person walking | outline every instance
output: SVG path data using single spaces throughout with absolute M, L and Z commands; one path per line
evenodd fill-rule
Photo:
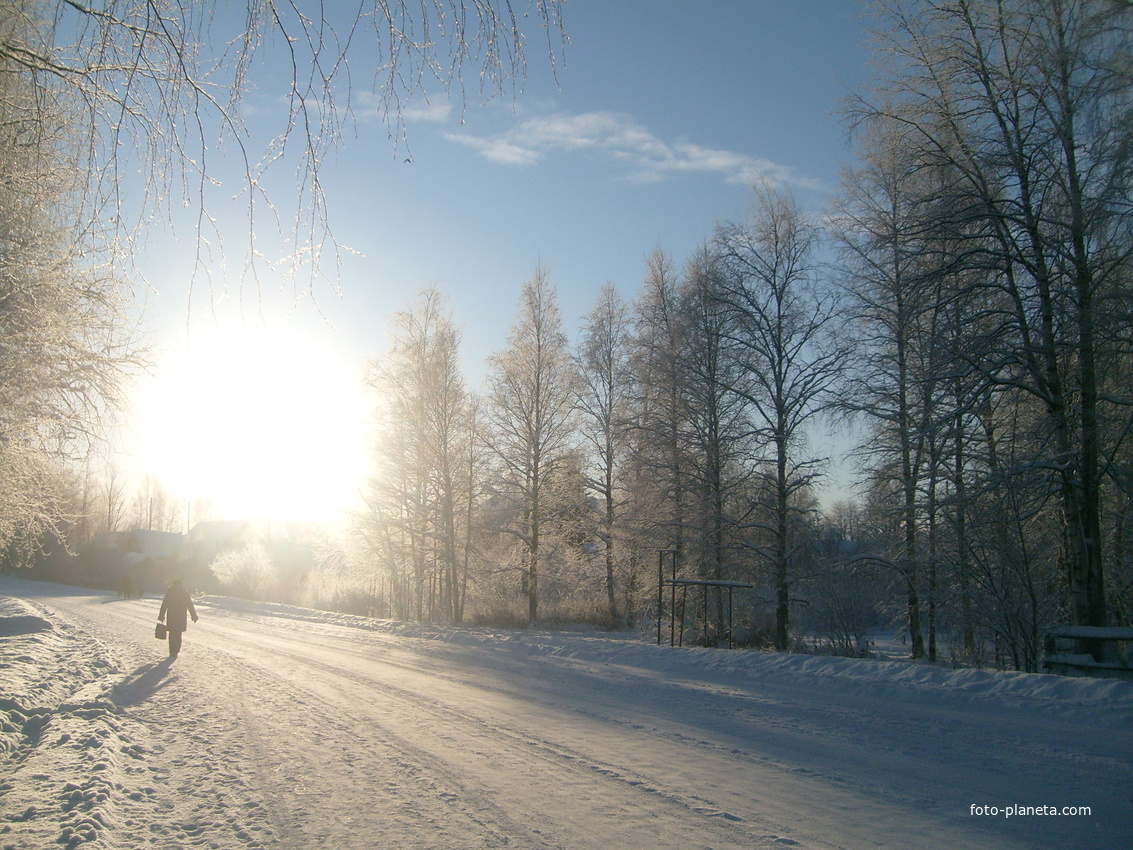
M 189 593 L 180 580 L 174 580 L 169 587 L 164 596 L 158 617 L 158 622 L 166 622 L 168 634 L 169 654 L 170 658 L 176 657 L 180 651 L 183 633 L 187 628 L 187 617 L 191 615 L 194 624 L 199 620 Z

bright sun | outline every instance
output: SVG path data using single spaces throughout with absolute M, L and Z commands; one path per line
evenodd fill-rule
M 193 340 L 160 374 L 159 384 L 143 415 L 146 470 L 183 500 L 209 499 L 214 512 L 229 519 L 329 520 L 356 502 L 367 459 L 365 435 L 370 404 L 361 380 L 360 367 L 309 336 L 269 329 L 243 327 Z

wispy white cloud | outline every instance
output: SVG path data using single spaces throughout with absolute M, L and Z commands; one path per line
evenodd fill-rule
M 502 165 L 529 166 L 556 152 L 589 152 L 626 165 L 626 179 L 642 183 L 659 182 L 676 173 L 698 172 L 716 174 L 731 183 L 748 184 L 760 179 L 810 188 L 818 188 L 817 182 L 797 175 L 789 168 L 770 161 L 730 151 L 712 149 L 684 141 L 665 142 L 625 113 L 593 112 L 574 115 L 563 114 L 527 119 L 506 132 L 491 136 L 478 136 L 461 133 L 445 134 L 450 141 L 470 147 L 488 160 Z
M 483 138 L 459 134 L 446 134 L 446 138 L 472 148 L 485 158 L 498 164 L 524 166 L 534 164 L 540 157 L 540 153 L 527 146 L 514 144 L 503 138 Z
M 446 99 L 433 101 L 425 99 L 418 102 L 410 102 L 400 108 L 400 120 L 405 123 L 445 123 L 452 111 L 452 103 Z M 390 103 L 379 94 L 363 90 L 351 93 L 351 105 L 355 114 L 362 120 L 390 120 L 396 117 L 396 104 Z
M 448 101 L 438 102 L 431 103 L 427 102 L 407 107 L 402 110 L 402 119 L 408 122 L 446 123 L 452 110 L 452 103 Z

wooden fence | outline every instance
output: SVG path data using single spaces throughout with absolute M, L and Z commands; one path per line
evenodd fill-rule
M 1061 675 L 1127 679 L 1133 681 L 1133 628 L 1118 627 L 1059 626 L 1049 630 L 1045 633 L 1043 671 Z M 1095 643 L 1101 647 L 1101 660 L 1096 659 L 1093 654 L 1083 651 L 1083 644 Z

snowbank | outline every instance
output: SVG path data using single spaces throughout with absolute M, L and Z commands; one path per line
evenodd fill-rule
M 139 747 L 106 691 L 121 671 L 96 639 L 47 609 L 26 600 L 0 597 L 0 762 L 7 777 L 0 785 L 5 823 L 0 826 L 0 848 L 17 847 L 4 839 L 18 823 L 21 843 L 33 835 L 38 845 L 71 847 L 94 841 L 114 823 L 113 800 L 116 791 L 128 793 L 125 763 L 139 756 Z

